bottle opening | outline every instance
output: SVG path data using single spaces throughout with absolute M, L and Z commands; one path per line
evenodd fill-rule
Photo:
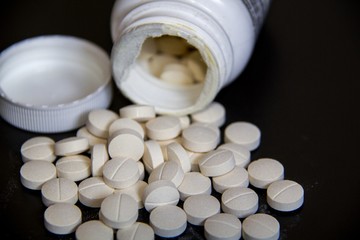
M 143 44 L 139 55 L 137 59 L 137 62 L 145 72 L 152 75 L 160 81 L 166 84 L 170 84 L 182 86 L 200 84 L 204 82 L 207 69 L 207 66 L 203 60 L 199 51 L 184 39 L 179 37 L 167 35 L 153 38 L 147 38 Z
M 192 38 L 187 34 L 183 33 L 177 28 L 172 29 L 166 28 L 162 25 L 147 25 L 136 29 L 136 31 L 130 31 L 123 35 L 119 41 L 114 46 L 112 54 L 113 71 L 116 84 L 125 96 L 135 103 L 151 105 L 155 106 L 157 113 L 162 114 L 182 115 L 191 113 L 200 109 L 207 105 L 214 97 L 218 88 L 218 68 L 209 47 L 197 38 Z M 165 32 L 172 32 L 169 34 L 163 32 Z

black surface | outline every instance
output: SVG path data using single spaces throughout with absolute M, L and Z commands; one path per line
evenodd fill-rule
M 294 212 L 285 214 L 274 211 L 265 204 L 264 191 L 259 191 L 260 199 L 259 211 L 268 213 L 276 217 L 281 225 L 281 239 L 350 239 L 350 235 L 358 232 L 360 169 L 358 149 L 359 141 L 359 108 L 360 28 L 359 0 L 328 0 L 308 1 L 274 0 L 266 22 L 261 32 L 252 58 L 243 74 L 236 81 L 221 92 L 216 99 L 227 108 L 227 123 L 242 120 L 255 123 L 262 130 L 262 142 L 260 148 L 252 153 L 252 159 L 267 157 L 278 159 L 285 166 L 285 177 L 299 182 L 305 188 L 305 202 L 302 208 Z M 110 12 L 114 1 L 76 0 L 49 1 L 43 0 L 26 1 L 14 0 L 2 0 L 0 4 L 0 51 L 14 43 L 29 37 L 47 34 L 64 34 L 78 36 L 92 41 L 110 52 L 112 45 L 110 37 Z M 56 236 L 47 232 L 43 226 L 43 212 L 46 208 L 41 204 L 40 192 L 27 190 L 21 186 L 19 179 L 19 170 L 22 163 L 19 151 L 21 144 L 28 139 L 40 134 L 26 132 L 15 128 L 0 119 L 0 217 L 1 221 L 0 230 L 1 239 L 74 239 L 74 235 L 64 236 Z M 179 239 L 202 239 L 203 229 L 190 226 L 185 234 L 181 235 Z M 129 103 L 116 89 L 114 101 L 110 108 L 116 111 L 121 107 Z M 97 218 L 97 209 L 89 209 L 79 205 L 84 211 L 84 220 Z M 55 140 L 74 135 L 74 131 L 69 133 L 49 135 Z M 147 221 L 148 215 L 143 211 L 138 220 Z

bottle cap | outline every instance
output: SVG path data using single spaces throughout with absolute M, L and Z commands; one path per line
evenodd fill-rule
M 3 51 L 0 55 L 0 114 L 3 119 L 16 127 L 33 132 L 52 133 L 69 131 L 77 128 L 85 124 L 88 112 L 98 108 L 107 108 L 110 104 L 112 97 L 111 66 L 108 54 L 98 46 L 86 40 L 71 36 L 57 35 L 50 35 L 31 38 L 16 43 Z

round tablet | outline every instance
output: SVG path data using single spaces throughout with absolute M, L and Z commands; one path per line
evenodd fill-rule
M 188 127 L 196 127 L 198 126 L 205 127 L 209 128 L 215 132 L 219 138 L 218 137 L 218 141 L 219 143 L 221 139 L 220 138 L 221 132 L 220 128 L 212 124 L 200 122 L 194 122 Z
M 78 188 L 79 194 L 79 201 L 84 205 L 88 207 L 96 208 L 100 207 L 103 200 L 114 192 L 114 189 L 107 185 L 105 183 L 101 177 L 92 177 L 84 180 L 80 183 Z
M 35 137 L 28 140 L 22 144 L 21 149 L 21 154 L 23 162 L 27 162 L 33 160 L 40 160 L 52 162 L 56 160 L 56 156 L 54 152 L 54 144 L 55 144 L 54 140 L 48 137 L 44 137 L 40 136 L 41 137 Z
M 266 189 L 271 183 L 278 180 L 282 180 L 284 177 L 284 169 L 282 164 L 278 161 L 273 159 L 267 158 L 262 158 L 257 160 L 250 163 L 248 167 L 248 171 L 250 184 L 254 186 L 255 187 L 262 189 Z
M 20 170 L 20 179 L 23 186 L 29 189 L 36 190 L 40 190 L 43 184 L 48 181 L 52 179 L 56 178 L 57 174 L 56 168 L 52 162 L 46 161 L 37 160 L 35 161 L 29 161 L 23 164 Z
M 187 152 L 180 143 L 174 142 L 172 143 L 171 143 L 166 147 L 167 151 L 167 155 L 168 161 L 174 161 L 178 163 L 181 167 L 185 173 L 191 171 L 191 164 L 189 156 L 187 153 Z
M 162 116 L 149 120 L 146 124 L 146 129 L 147 135 L 150 139 L 157 140 L 167 140 L 175 138 L 181 133 L 181 126 L 179 118 L 174 116 Z
M 120 129 L 114 132 L 109 136 L 108 141 L 110 143 L 112 139 L 119 135 L 120 134 L 131 134 L 137 136 L 139 139 L 143 140 L 143 138 L 141 134 L 134 130 L 130 128 L 123 128 L 121 129 Z
M 82 223 L 76 230 L 75 235 L 77 240 L 100 240 L 98 239 L 105 240 L 112 240 L 114 239 L 113 235 L 113 229 L 105 225 L 105 224 L 98 220 L 93 220 Z
M 106 109 L 95 109 L 97 110 L 92 110 L 88 115 L 87 121 L 86 123 L 86 127 L 90 133 L 98 137 L 103 138 L 107 138 L 109 137 L 109 133 L 108 129 L 112 122 L 119 118 L 119 116 L 114 112 L 110 110 Z
M 102 176 L 103 172 L 103 167 L 105 163 L 109 160 L 109 158 L 106 145 L 102 144 L 95 144 L 92 149 L 91 154 L 91 170 L 92 176 L 96 177 L 97 176 Z
M 251 123 L 245 122 L 235 122 L 230 124 L 225 128 L 224 139 L 225 143 L 236 143 L 245 147 L 251 151 L 256 149 L 259 145 L 260 143 L 261 133 L 258 127 Z
M 76 136 L 78 137 L 82 137 L 88 139 L 88 143 L 89 143 L 91 149 L 95 144 L 103 144 L 107 145 L 107 139 L 98 137 L 92 134 L 87 130 L 86 126 L 84 126 L 77 131 Z
M 255 213 L 258 209 L 258 204 L 259 200 L 258 196 L 255 191 L 249 188 L 239 187 L 231 188 L 225 190 L 221 197 L 221 205 L 223 212 L 227 213 L 232 214 L 239 218 L 244 218 L 250 215 Z
M 235 216 L 231 214 L 224 213 L 219 213 L 210 217 L 205 221 L 204 228 L 205 238 L 209 240 L 217 240 L 221 239 L 232 240 L 236 240 L 240 239 L 241 235 L 241 223 L 239 219 Z
M 234 156 L 232 152 L 228 150 L 219 149 L 208 153 L 199 161 L 199 165 L 200 171 L 203 175 L 211 177 L 214 177 L 222 175 L 227 173 L 234 169 L 235 165 L 235 161 Z
M 121 129 L 123 130 L 119 130 L 112 135 L 109 140 L 108 147 L 108 152 L 111 158 L 120 157 L 127 157 L 131 158 L 136 161 L 140 160 L 144 153 L 144 142 L 142 138 L 134 131 L 130 129 Z
M 75 232 L 76 228 L 81 224 L 82 218 L 82 214 L 80 209 L 75 205 L 68 203 L 57 203 L 50 206 L 45 210 L 44 217 L 45 228 L 52 233 L 61 235 L 68 234 Z
M 180 194 L 180 199 L 183 201 L 190 196 L 198 195 L 202 194 L 206 194 L 210 195 L 212 190 L 212 187 L 210 178 L 205 176 L 198 172 L 189 172 L 184 175 L 184 178 L 182 182 L 178 188 L 178 190 Z
M 168 83 L 178 85 L 188 85 L 193 83 L 193 79 L 192 78 L 191 73 L 187 68 L 187 67 L 179 63 L 171 63 L 165 65 L 162 72 L 158 78 Z
M 155 208 L 160 206 L 169 205 L 176 205 L 179 201 L 179 193 L 177 189 L 173 183 L 171 181 L 167 180 L 159 180 L 148 184 L 143 193 L 143 201 L 145 208 L 148 212 L 152 211 Z
M 58 177 L 60 177 L 67 178 L 76 182 L 84 179 L 90 176 L 91 174 L 91 161 L 89 157 L 82 155 L 74 155 L 72 156 L 68 156 L 60 158 L 56 163 L 56 168 L 58 173 Z
M 125 188 L 129 187 L 134 184 L 138 181 L 140 176 L 139 169 L 137 163 L 133 160 L 129 158 L 120 157 L 118 158 L 114 158 L 106 162 L 103 168 L 103 174 L 104 182 L 111 187 L 119 189 Z
M 256 240 L 260 239 L 265 240 L 275 240 L 279 239 L 280 233 L 280 225 L 278 221 L 273 217 L 267 214 L 260 213 L 256 213 L 258 214 L 251 215 L 244 220 L 243 223 L 243 238 L 246 240 Z
M 144 138 L 145 134 L 143 127 L 136 121 L 132 119 L 128 118 L 120 118 L 112 122 L 112 123 L 109 128 L 109 136 L 110 136 L 114 133 L 119 130 L 126 129 L 130 129 L 136 132 L 140 135 L 142 139 Z
M 226 143 L 219 146 L 218 149 L 224 149 L 232 151 L 234 155 L 235 161 L 236 166 L 245 167 L 247 167 L 250 162 L 250 160 L 251 154 L 249 150 L 241 145 L 234 143 Z
M 225 123 L 226 117 L 226 113 L 225 109 L 223 105 L 217 102 L 214 102 L 210 104 L 205 108 L 200 111 L 191 114 L 191 118 L 193 122 L 198 122 L 212 124 L 218 127 L 220 127 Z
M 199 125 L 190 125 L 189 127 L 183 130 L 182 135 L 183 142 L 182 143 L 185 148 L 190 151 L 197 152 L 208 152 L 216 148 L 220 138 L 219 137 L 218 133 L 212 129 L 212 128 Z
M 153 240 L 155 239 L 154 230 L 147 224 L 140 222 L 136 222 L 131 226 L 127 228 L 121 229 L 118 230 L 116 234 L 117 240 L 144 240 Z
M 68 203 L 75 204 L 78 200 L 78 187 L 74 181 L 64 178 L 56 178 L 50 180 L 43 184 L 41 190 L 42 197 L 42 201 L 46 207 L 56 203 Z
M 145 189 L 148 185 L 149 184 L 143 181 L 137 181 L 135 184 L 127 188 L 114 190 L 117 192 L 127 194 L 134 198 L 138 205 L 138 209 L 140 209 L 144 207 L 142 200 L 143 193 Z
M 158 142 L 154 140 L 147 140 L 149 141 L 145 141 L 144 147 L 145 146 L 143 157 L 142 159 L 145 166 L 146 171 L 150 174 L 153 170 L 155 168 L 162 164 L 164 161 L 163 153 L 160 146 Z
M 170 205 L 166 205 L 164 206 L 160 206 L 156 208 L 151 212 L 149 217 L 150 225 L 153 229 L 156 235 L 167 238 L 174 237 L 181 235 L 185 231 L 187 224 L 187 219 L 186 214 L 183 209 L 176 206 Z
M 267 189 L 267 202 L 269 206 L 277 210 L 286 212 L 295 210 L 302 206 L 304 199 L 304 190 L 302 186 L 296 182 L 289 180 L 279 180 L 271 183 Z
M 216 214 L 220 213 L 220 204 L 218 200 L 218 199 L 211 195 L 205 194 L 201 194 L 203 195 L 196 195 L 188 197 L 185 201 L 183 205 L 183 208 L 187 216 L 187 221 L 192 224 L 195 225 L 200 225 L 200 226 L 204 225 L 205 220 L 210 217 Z
M 133 119 L 139 122 L 145 122 L 150 120 L 151 119 L 155 118 L 156 114 L 155 112 L 155 108 L 153 106 L 145 105 L 139 105 L 133 104 L 135 105 L 130 105 L 123 107 L 119 109 L 120 117 L 123 118 L 128 118 Z
M 212 179 L 213 186 L 216 192 L 222 193 L 227 189 L 235 187 L 248 187 L 249 183 L 248 173 L 245 168 L 237 166 L 234 169 L 227 173 L 223 175 L 215 177 L 212 178 Z
M 150 183 L 154 182 L 158 180 L 168 180 L 174 183 L 174 184 L 177 188 L 182 182 L 184 178 L 184 172 L 180 165 L 177 162 L 173 161 L 168 161 L 163 163 L 159 166 L 154 169 L 153 170 L 150 174 L 148 179 L 148 183 Z
M 67 156 L 76 155 L 85 151 L 89 150 L 89 143 L 87 139 L 82 137 L 70 137 L 61 140 L 55 143 L 55 154 L 58 156 Z
M 194 83 L 192 78 L 191 73 L 187 67 L 180 63 L 171 63 L 165 65 L 161 74 L 160 75 L 160 79 L 172 84 L 185 85 Z
M 129 227 L 136 222 L 138 215 L 138 206 L 135 200 L 130 196 L 126 194 L 120 193 L 114 193 L 103 200 L 100 208 L 99 215 L 100 220 L 104 222 L 106 225 L 115 229 L 120 229 L 124 228 Z

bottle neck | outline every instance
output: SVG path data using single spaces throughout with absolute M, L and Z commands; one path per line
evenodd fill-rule
M 143 4 L 129 12 L 117 26 L 113 30 L 116 36 L 115 42 L 112 53 L 113 70 L 115 81 L 124 94 L 132 100 L 137 103 L 154 105 L 159 113 L 182 115 L 187 114 L 201 109 L 211 102 L 219 91 L 224 86 L 230 75 L 233 62 L 233 54 L 230 42 L 221 26 L 210 16 L 201 10 L 190 5 L 191 3 L 164 1 Z M 141 70 L 136 60 L 140 53 L 142 46 L 146 39 L 158 37 L 168 35 L 181 37 L 198 50 L 207 66 L 207 71 L 204 83 L 188 86 L 173 86 L 165 85 L 153 77 Z

